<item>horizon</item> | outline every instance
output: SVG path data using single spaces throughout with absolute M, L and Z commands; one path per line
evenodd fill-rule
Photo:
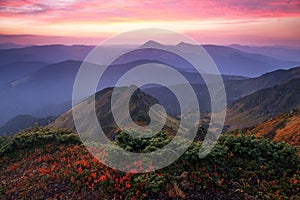
M 140 2 L 135 0 L 125 1 L 113 1 L 104 4 L 98 1 L 66 0 L 61 0 L 53 2 L 45 0 L 13 1 L 4 0 L 0 2 L 1 24 L 0 43 L 9 42 L 21 44 L 35 44 L 39 45 L 56 44 L 70 45 L 74 44 L 85 45 L 96 45 L 108 38 L 127 31 L 144 28 L 165 28 L 182 33 L 192 38 L 200 44 L 209 44 L 224 45 L 239 44 L 245 46 L 280 46 L 299 47 L 300 41 L 300 32 L 298 28 L 300 24 L 299 2 L 295 0 L 283 1 L 270 0 L 263 2 L 228 0 L 220 2 L 215 0 L 211 1 L 204 0 L 200 1 L 178 1 Z
M 223 46 L 232 48 L 236 48 L 234 46 L 248 47 L 261 48 L 269 48 L 267 47 L 274 48 L 287 48 L 296 50 L 300 48 L 299 46 L 278 45 L 274 44 L 275 45 L 256 45 L 246 44 L 232 43 L 226 44 L 210 43 L 206 43 L 200 44 L 200 43 L 196 45 L 205 46 L 210 46 L 208 45 L 217 46 Z M 0 45 L 17 45 L 24 46 L 19 48 L 23 48 L 35 46 L 51 46 L 60 45 L 69 47 L 76 46 L 81 46 L 94 47 L 100 44 L 88 44 L 72 43 L 68 44 L 60 43 L 48 43 L 44 44 L 26 43 L 6 42 L 0 42 Z M 124 44 L 116 44 L 104 45 L 102 46 L 111 47 L 129 47 L 139 45 L 141 44 L 131 43 L 126 44 L 122 43 Z M 176 46 L 180 44 L 181 43 L 175 43 L 173 44 L 163 44 L 161 45 L 172 46 Z M 195 44 L 187 43 L 186 44 L 194 45 Z M 11 49 L 9 48 L 2 48 L 5 49 Z M 160 44 L 162 43 L 156 42 Z M 148 40 L 151 41 L 153 40 Z M 99 42 L 100 43 L 103 41 Z

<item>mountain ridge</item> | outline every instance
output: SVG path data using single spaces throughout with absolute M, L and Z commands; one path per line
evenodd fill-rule
M 203 45 L 202 47 L 210 54 L 219 68 L 222 74 L 234 75 L 249 76 L 254 77 L 270 71 L 276 70 L 276 69 L 292 67 L 300 64 L 299 61 L 284 61 L 277 58 L 279 57 L 272 57 L 261 54 L 256 54 L 242 51 L 229 46 L 209 45 Z M 94 47 L 95 46 L 79 45 L 67 46 L 65 45 L 55 44 L 53 45 L 33 46 L 16 49 L 10 49 L 0 50 L 0 60 L 2 64 L 10 64 L 13 60 L 14 62 L 21 61 L 39 61 L 53 63 L 61 62 L 61 61 L 69 59 L 74 60 L 83 60 Z M 156 46 L 158 45 L 181 51 L 186 51 L 192 53 L 200 47 L 198 46 L 185 43 L 181 43 L 177 45 L 169 45 L 165 46 L 154 41 L 149 41 L 140 47 L 152 45 Z M 100 48 L 117 48 L 115 47 L 106 47 L 104 46 Z M 239 68 L 243 63 L 243 71 Z
M 0 127 L 0 135 L 12 135 L 22 130 L 36 126 L 45 126 L 49 124 L 50 122 L 54 121 L 55 117 L 51 116 L 45 117 L 40 118 L 29 115 L 18 115 L 4 124 L 4 125 Z
M 82 112 L 86 113 L 92 109 L 89 102 L 91 101 L 95 101 L 95 105 L 96 113 L 99 122 L 105 134 L 112 139 L 115 138 L 116 134 L 120 133 L 121 129 L 117 125 L 114 120 L 111 109 L 111 97 L 113 88 L 105 88 L 95 94 L 95 100 L 90 97 L 76 105 L 75 112 Z M 139 89 L 136 89 L 130 99 L 131 99 L 129 106 L 130 110 L 130 114 L 133 121 L 138 124 L 145 125 L 151 121 L 148 115 L 149 108 L 153 105 L 158 103 L 158 101 L 149 95 L 146 94 Z M 57 118 L 54 122 L 50 124 L 50 127 L 54 127 L 67 128 L 72 130 L 76 130 L 72 112 L 72 108 Z M 180 126 L 177 120 L 167 115 L 167 119 L 164 130 L 166 131 L 173 132 Z M 118 95 L 122 96 L 117 98 L 122 98 L 123 95 L 127 95 L 128 91 L 130 91 L 130 87 L 122 87 L 117 90 L 123 91 Z M 80 123 L 84 123 L 88 124 L 90 116 L 86 116 Z M 88 129 L 88 132 L 93 132 L 95 127 L 90 127 L 93 129 Z M 130 127 L 130 124 L 126 124 L 125 125 Z M 160 115 L 158 112 L 156 115 Z
M 280 85 L 276 85 L 270 88 L 266 88 L 244 97 L 228 105 L 226 123 L 232 127 L 230 128 L 242 128 L 260 123 L 269 118 L 280 113 L 287 112 L 291 110 L 300 108 L 300 78 L 296 78 L 288 81 Z

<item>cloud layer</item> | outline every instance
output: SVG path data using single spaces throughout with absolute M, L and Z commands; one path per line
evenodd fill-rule
M 145 27 L 166 28 L 184 32 L 188 34 L 194 34 L 200 31 L 204 34 L 210 35 L 213 31 L 218 37 L 217 31 L 223 31 L 224 35 L 253 36 L 264 36 L 274 34 L 271 38 L 297 40 L 300 34 L 297 28 L 300 24 L 300 0 L 225 0 L 221 1 L 217 0 L 167 0 L 153 1 L 147 0 L 143 1 L 137 0 L 113 0 L 109 1 L 89 0 L 58 0 L 54 1 L 50 0 L 0 0 L 0 25 L 2 34 L 30 34 L 58 36 L 91 36 L 95 37 L 101 34 L 101 37 L 107 37 L 118 32 L 132 29 Z M 277 34 L 281 30 L 285 30 L 285 33 Z
M 164 0 L 156 1 L 124 0 L 115 0 L 107 1 L 91 0 L 87 1 L 83 0 L 59 0 L 55 1 L 47 0 L 2 0 L 0 3 L 0 11 L 2 16 L 9 16 L 24 15 L 42 17 L 43 20 L 48 19 L 53 19 L 65 21 L 68 20 L 89 20 L 105 21 L 109 20 L 113 21 L 128 20 L 179 20 L 199 19 L 224 18 L 267 17 L 284 17 L 299 16 L 300 5 L 300 1 L 296 0 L 223 0 L 224 1 L 215 0 L 211 1 L 207 0 Z

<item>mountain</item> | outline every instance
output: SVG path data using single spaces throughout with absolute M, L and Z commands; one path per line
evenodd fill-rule
M 41 126 L 45 126 L 49 124 L 50 122 L 54 121 L 55 117 L 48 117 L 40 118 L 34 117 L 30 115 L 20 115 L 10 120 L 2 126 L 0 128 L 0 135 L 11 135 L 16 133 L 22 130 L 33 127 L 36 125 Z
M 272 57 L 259 54 L 245 52 L 240 50 L 229 47 L 224 46 L 212 45 L 194 45 L 182 42 L 177 45 L 164 45 L 154 41 L 149 41 L 139 47 L 140 48 L 147 48 L 152 50 L 148 52 L 145 51 L 137 53 L 133 53 L 131 57 L 131 61 L 137 60 L 141 57 L 146 57 L 150 60 L 154 60 L 158 58 L 163 61 L 168 60 L 170 64 L 186 70 L 193 71 L 193 67 L 188 63 L 184 62 L 179 58 L 173 54 L 167 56 L 161 49 L 165 51 L 182 53 L 188 57 L 199 61 L 199 55 L 195 52 L 203 52 L 203 47 L 211 57 L 216 64 L 221 74 L 232 75 L 236 75 L 248 77 L 256 77 L 268 72 L 270 72 L 279 69 L 288 69 L 296 66 L 300 64 L 300 61 L 291 61 L 281 60 L 280 57 Z M 210 69 L 205 69 L 202 73 L 211 73 Z
M 30 46 L 33 46 L 31 45 L 25 45 L 13 43 L 1 43 L 0 45 L 0 49 L 13 49 L 22 48 Z
M 250 77 L 255 77 L 267 72 L 273 71 L 277 69 L 287 69 L 300 64 L 299 60 L 294 61 L 286 60 L 280 56 L 272 57 L 254 53 L 245 52 L 234 48 L 214 45 L 203 45 L 204 48 L 214 60 L 222 74 L 235 75 Z M 44 46 L 33 46 L 16 49 L 4 49 L 0 50 L 0 61 L 1 65 L 17 62 L 26 62 L 31 61 L 51 63 L 56 63 L 68 60 L 84 60 L 94 47 L 95 46 L 72 45 L 74 46 L 54 45 L 46 45 Z M 194 57 L 198 55 L 194 53 L 203 48 L 200 46 L 183 43 L 173 46 L 166 46 L 153 41 L 148 41 L 139 48 L 157 48 L 161 47 L 178 52 L 184 52 L 190 56 L 188 57 Z M 166 59 L 173 64 L 179 66 L 186 70 L 191 70 L 191 66 L 179 60 L 175 57 L 170 55 Z M 98 51 L 102 53 L 117 52 L 121 52 L 120 49 L 129 47 L 126 46 L 122 47 L 116 46 L 114 47 L 106 46 L 104 47 L 98 47 Z M 164 59 L 165 55 L 161 55 L 161 51 L 152 51 L 152 55 L 144 51 L 143 55 L 145 59 L 155 59 L 159 58 Z M 127 57 L 127 62 L 133 62 L 139 60 L 140 57 L 133 53 L 131 53 L 131 58 Z M 119 59 L 120 63 L 115 64 L 121 64 L 122 59 Z
M 283 83 L 293 79 L 300 78 L 300 67 L 296 67 L 286 70 L 282 70 L 284 69 L 277 70 L 267 73 L 255 78 L 246 79 L 242 80 L 225 81 L 225 87 L 228 98 L 228 102 L 232 102 L 232 101 L 247 95 L 252 94 L 252 93 L 261 89 L 272 87 L 276 85 L 279 85 Z
M 300 108 L 300 78 L 296 78 L 298 79 L 293 79 L 285 83 L 268 88 L 260 90 L 250 95 L 244 97 L 228 105 L 226 121 L 226 124 L 230 125 L 231 129 L 238 128 L 242 128 L 255 125 L 264 121 L 272 117 L 281 113 L 291 111 L 289 110 Z
M 254 77 L 259 76 L 265 73 L 273 71 L 279 69 L 288 69 L 296 66 L 300 64 L 299 62 L 281 60 L 279 56 L 275 58 L 263 55 L 251 53 L 244 52 L 230 47 L 213 45 L 204 45 L 202 46 L 212 58 L 216 64 L 221 74 L 227 74 L 244 76 L 249 77 Z M 194 54 L 192 53 L 200 50 L 198 45 L 193 45 L 181 42 L 175 48 L 179 51 L 190 52 L 190 54 Z
M 8 49 L 0 50 L 0 62 L 2 65 L 17 62 L 34 61 L 38 62 L 55 63 L 61 62 L 67 60 L 83 60 L 94 47 L 92 46 L 75 45 L 71 46 L 60 45 L 56 45 L 34 46 L 16 49 Z
M 0 91 L 1 101 L 0 107 L 2 114 L 0 117 L 0 125 L 10 119 L 22 113 L 26 113 L 31 114 L 36 111 L 52 105 L 60 104 L 71 100 L 72 92 L 73 85 L 77 70 L 78 70 L 81 62 L 73 61 L 66 61 L 61 63 L 48 65 L 28 75 L 22 77 L 2 86 Z M 47 116 L 51 114 L 46 112 L 43 116 Z M 53 114 L 58 115 L 62 113 L 50 113 Z M 49 110 L 50 112 L 53 110 Z
M 259 124 L 252 127 L 246 128 L 242 132 L 249 135 L 254 135 L 257 137 L 263 137 L 268 138 L 275 141 L 288 143 L 294 146 L 300 146 L 300 110 L 295 109 L 288 112 L 289 113 L 284 113 L 271 118 Z
M 262 89 L 271 87 L 282 84 L 288 81 L 293 79 L 300 78 L 300 67 L 296 67 L 288 70 L 278 70 L 268 73 L 256 78 L 252 78 L 236 80 L 231 80 L 223 77 L 227 100 L 227 103 L 231 103 L 234 101 L 251 94 L 257 91 Z M 155 87 L 143 88 L 143 91 L 157 99 L 166 109 L 169 114 L 173 116 L 180 114 L 180 108 L 175 96 L 170 90 L 164 87 L 160 86 Z M 197 96 L 199 102 L 200 110 L 203 112 L 210 112 L 210 96 L 208 92 L 207 86 L 203 84 L 191 84 Z M 186 94 L 186 85 L 174 85 L 169 88 L 175 88 L 182 94 Z
M 1 65 L 0 66 L 0 86 L 4 84 L 7 84 L 23 77 L 31 74 L 50 64 L 44 62 L 32 61 L 25 62 L 21 61 L 23 62 L 17 62 Z
M 64 113 L 72 107 L 72 101 L 66 101 L 66 102 L 55 104 L 54 104 L 47 106 L 43 107 L 43 108 L 32 111 L 31 114 L 38 117 L 42 117 L 46 115 L 53 116 L 58 116 Z
M 48 64 L 37 62 L 22 62 L 17 65 L 11 64 L 7 64 L 7 67 L 0 67 L 3 72 L 0 76 L 4 83 L 0 87 L 0 96 L 2 97 L 0 106 L 2 113 L 0 117 L 0 125 L 4 123 L 8 120 L 22 113 L 27 113 L 39 116 L 58 115 L 70 107 L 62 106 L 58 106 L 63 109 L 47 109 L 47 108 L 63 104 L 71 101 L 74 81 L 78 70 L 82 62 L 80 61 L 68 60 L 58 63 Z M 98 91 L 107 87 L 113 87 L 121 76 L 133 67 L 155 61 L 142 60 L 119 64 L 112 64 L 104 73 L 98 88 Z M 190 82 L 195 83 L 204 84 L 202 77 L 196 73 L 182 71 L 182 73 Z M 168 81 L 172 84 L 180 84 L 181 82 L 168 75 L 168 71 L 161 67 L 161 73 L 156 76 Z M 235 76 L 222 76 L 226 80 L 241 80 L 246 79 L 245 77 Z M 135 78 L 135 81 L 141 81 L 148 75 L 147 71 Z M 104 66 L 91 64 L 87 64 L 93 70 L 101 68 Z M 210 75 L 212 84 L 215 80 L 215 75 Z M 149 68 L 157 64 L 153 63 L 149 65 L 148 71 L 152 69 Z M 20 75 L 25 74 L 24 77 Z M 52 111 L 57 110 L 57 112 Z
M 260 54 L 276 58 L 280 58 L 281 60 L 300 61 L 300 48 L 291 47 L 281 46 L 245 46 L 237 44 L 232 44 L 234 45 L 230 45 L 230 47 L 241 50 L 242 51 L 250 53 Z
M 47 45 L 45 46 L 33 46 L 17 49 L 10 49 L 0 50 L 0 92 L 1 100 L 0 107 L 2 114 L 0 117 L 0 125 L 2 125 L 10 119 L 23 113 L 27 113 L 32 115 L 38 113 L 38 116 L 58 115 L 70 107 L 65 107 L 59 111 L 50 113 L 53 109 L 45 109 L 55 105 L 60 105 L 71 101 L 73 85 L 75 77 L 82 61 L 66 60 L 75 58 L 81 60 L 94 48 L 91 46 L 84 46 L 76 45 L 72 46 L 56 45 Z M 207 89 L 201 76 L 194 71 L 184 59 L 178 60 L 178 58 L 170 53 L 168 54 L 160 55 L 161 51 L 153 49 L 146 49 L 134 52 L 126 57 L 122 56 L 115 61 L 105 73 L 98 88 L 100 90 L 107 87 L 113 87 L 119 78 L 127 71 L 136 66 L 148 63 L 155 63 L 173 66 L 185 76 L 193 85 L 196 92 L 203 103 L 203 110 L 209 111 L 209 101 Z M 223 75 L 229 103 L 239 98 L 252 93 L 260 89 L 282 83 L 294 76 L 296 77 L 298 72 L 291 71 L 278 71 L 276 76 L 272 78 L 273 72 L 269 76 L 252 79 L 246 77 L 233 75 Z M 256 63 L 252 60 L 260 60 L 271 61 L 263 56 L 246 53 L 232 48 L 219 46 L 207 45 L 205 47 L 212 57 L 220 57 L 219 61 L 221 72 L 230 74 L 228 70 L 234 69 L 227 64 L 230 62 L 242 70 L 250 69 L 247 63 Z M 175 46 L 167 46 L 167 48 L 184 51 L 193 56 L 195 51 L 200 48 L 199 46 L 182 43 Z M 148 92 L 163 104 L 172 107 L 173 103 L 168 100 L 172 97 L 168 94 L 163 98 L 164 90 L 159 90 L 156 92 Z M 171 77 L 162 73 L 156 76 L 168 80 L 171 85 L 179 85 L 183 84 Z M 153 46 L 160 47 L 164 45 L 151 41 L 143 45 L 146 47 Z M 134 78 L 142 80 L 148 74 L 146 72 Z M 104 47 L 100 50 L 104 52 L 109 48 L 115 50 L 122 47 Z M 213 84 L 216 76 L 211 74 L 209 84 Z M 254 64 L 264 70 L 262 62 Z M 144 87 L 157 89 L 157 85 L 149 85 Z M 284 61 L 282 68 L 292 63 Z M 281 60 L 270 60 L 280 65 Z M 91 67 L 103 67 L 103 66 L 91 64 Z M 168 72 L 162 67 L 162 72 Z M 242 56 L 243 63 L 239 60 Z M 162 59 L 155 60 L 157 57 Z M 275 68 L 279 67 L 274 64 Z M 258 70 L 254 67 L 254 71 Z M 155 97 L 154 93 L 158 93 Z
M 107 88 L 95 94 L 95 102 L 96 114 L 103 130 L 107 135 L 109 137 L 112 139 L 114 138 L 116 134 L 120 132 L 120 129 L 115 122 L 112 114 L 111 107 L 111 97 L 113 88 Z M 152 97 L 146 94 L 139 89 L 138 89 L 133 93 L 129 106 L 130 110 L 130 114 L 134 122 L 141 125 L 145 125 L 149 123 L 150 119 L 148 115 L 149 108 L 153 105 L 158 103 L 158 101 Z M 53 123 L 50 124 L 51 127 L 58 127 L 71 129 L 76 130 L 71 109 L 56 119 Z M 180 123 L 175 119 L 167 115 L 167 120 L 165 125 L 164 130 L 172 132 L 176 131 Z M 81 111 L 86 113 L 92 109 L 91 106 L 90 101 L 93 101 L 93 99 L 89 98 L 76 105 L 76 112 Z M 122 92 L 120 93 L 118 98 L 122 98 L 131 89 L 128 87 L 119 88 Z M 89 124 L 89 117 L 84 117 L 80 123 Z M 162 117 L 160 113 L 158 112 L 154 114 L 158 117 Z M 88 129 L 87 132 L 93 132 L 95 129 Z M 130 127 L 130 123 L 125 125 Z

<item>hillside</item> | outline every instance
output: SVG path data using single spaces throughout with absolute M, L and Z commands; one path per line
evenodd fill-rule
M 236 49 L 238 49 L 245 52 L 253 53 L 265 55 L 273 57 L 278 57 L 282 59 L 283 60 L 300 61 L 300 49 L 296 47 L 278 46 L 244 46 L 236 44 L 231 45 L 229 46 L 232 47 Z
M 229 104 L 241 98 L 251 94 L 261 89 L 273 87 L 273 86 L 282 84 L 293 79 L 300 78 L 300 67 L 296 67 L 288 70 L 278 70 L 264 74 L 260 76 L 255 78 L 251 78 L 240 80 L 227 80 L 223 78 L 226 93 L 227 101 Z M 175 116 L 180 113 L 180 109 L 177 101 L 175 96 L 167 88 L 163 87 L 153 87 L 151 88 L 144 88 L 143 91 L 150 95 L 154 97 L 166 108 L 167 112 L 173 116 Z M 210 99 L 207 87 L 203 84 L 191 84 L 197 96 L 199 101 L 200 109 L 204 112 L 210 112 Z M 175 86 L 170 86 L 177 89 L 184 95 L 186 90 L 186 85 L 177 85 Z
M 24 129 L 30 128 L 36 126 L 45 126 L 55 120 L 55 117 L 50 116 L 48 117 L 39 118 L 29 115 L 20 115 L 10 120 L 2 126 L 0 128 L 0 135 L 12 135 Z
M 242 128 L 254 125 L 262 122 L 274 116 L 284 112 L 287 112 L 293 109 L 300 108 L 300 78 L 296 79 L 293 79 L 283 84 L 279 85 L 269 88 L 260 90 L 252 94 L 242 98 L 228 105 L 227 113 L 226 124 L 231 126 L 231 129 L 238 128 Z
M 114 138 L 116 134 L 120 132 L 119 128 L 116 124 L 113 117 L 111 110 L 111 97 L 113 88 L 107 88 L 95 94 L 95 101 L 96 113 L 100 124 L 105 133 L 111 138 Z M 159 102 L 149 95 L 146 94 L 139 89 L 137 89 L 131 97 L 130 105 L 130 114 L 134 122 L 142 125 L 150 122 L 150 117 L 149 119 L 148 112 L 150 107 Z M 72 110 L 68 110 L 67 112 L 63 114 L 54 121 L 50 126 L 55 127 L 67 128 L 70 129 L 75 130 L 75 127 L 73 119 Z M 164 130 L 172 132 L 177 131 L 179 124 L 177 120 L 169 116 L 168 115 Z M 92 100 L 89 98 L 76 105 L 76 110 L 81 110 L 86 113 L 91 109 L 92 109 L 89 103 Z M 127 91 L 129 91 L 129 87 L 124 87 L 120 89 L 123 90 L 122 95 L 126 95 Z M 89 117 L 82 118 L 82 123 L 89 124 Z M 122 96 L 118 97 L 122 99 Z
M 1 43 L 0 45 L 0 49 L 11 49 L 22 48 L 27 47 L 32 45 L 25 45 L 19 44 L 8 42 L 4 43 Z
M 7 64 L 5 65 L 1 64 L 0 69 L 0 87 L 5 84 L 8 84 L 16 80 L 33 73 L 44 67 L 48 65 L 48 63 L 32 61 L 30 62 L 18 62 Z
M 12 49 L 0 49 L 0 60 L 1 64 L 9 64 L 14 62 L 35 61 L 50 63 L 54 63 L 61 62 L 67 60 L 83 60 L 94 47 L 92 46 L 86 46 L 78 45 L 68 46 L 57 44 L 52 45 L 36 46 L 31 46 L 22 48 Z
M 265 54 L 250 53 L 233 48 L 224 46 L 212 45 L 203 45 L 203 47 L 208 53 L 212 58 L 218 67 L 219 71 L 223 74 L 242 75 L 240 76 L 255 77 L 259 76 L 262 74 L 273 71 L 279 69 L 286 69 L 300 65 L 299 61 L 297 62 L 289 61 L 285 61 L 278 59 L 281 57 L 272 57 L 264 55 Z M 186 51 L 190 52 L 197 51 L 197 45 L 193 45 L 185 43 L 181 43 L 176 46 L 180 51 Z
M 281 114 L 277 116 L 271 118 L 255 126 L 243 129 L 243 133 L 244 133 L 248 135 L 254 135 L 257 137 L 264 137 L 273 140 L 281 142 L 289 143 L 291 145 L 296 146 L 300 146 L 300 110 L 291 110 L 290 112 Z
M 134 173 L 136 169 L 152 167 L 144 162 L 135 162 L 135 167 L 128 173 L 118 171 L 107 167 L 94 158 L 81 143 L 78 136 L 70 131 L 61 129 L 39 128 L 35 128 L 23 131 L 12 137 L 6 138 L 0 137 L 0 199 L 26 199 L 34 197 L 38 199 L 176 199 L 206 199 L 227 200 L 250 199 L 299 199 L 300 170 L 299 172 L 300 161 L 295 148 L 282 143 L 271 142 L 265 139 L 256 139 L 250 136 L 236 135 L 238 136 L 223 135 L 211 153 L 203 159 L 198 158 L 198 152 L 201 142 L 194 142 L 186 153 L 177 161 L 165 168 L 154 172 L 139 174 Z M 115 144 L 134 152 L 147 152 L 167 144 L 173 138 L 162 132 L 150 140 L 140 140 L 131 138 L 123 133 L 116 138 Z
M 239 98 L 253 93 L 261 89 L 273 87 L 273 86 L 282 84 L 288 81 L 293 79 L 300 78 L 300 67 L 296 67 L 289 69 L 285 70 L 281 69 L 266 73 L 258 77 L 242 80 L 225 81 L 225 86 L 226 92 L 229 97 L 228 96 L 228 101 L 230 102 Z
M 10 119 L 24 113 L 31 114 L 36 111 L 52 105 L 60 104 L 71 100 L 72 93 L 72 89 L 77 70 L 78 70 L 81 62 L 75 61 L 65 61 L 65 62 L 54 64 L 49 64 L 33 72 L 12 81 L 2 87 L 0 91 L 1 101 L 0 108 L 2 113 L 0 117 L 0 124 L 2 125 Z M 39 116 L 48 116 L 53 114 L 46 111 L 46 112 Z M 62 113 L 54 113 L 54 115 L 58 115 Z M 12 71 L 19 71 L 17 69 L 11 70 Z M 0 75 L 5 76 L 1 74 Z

